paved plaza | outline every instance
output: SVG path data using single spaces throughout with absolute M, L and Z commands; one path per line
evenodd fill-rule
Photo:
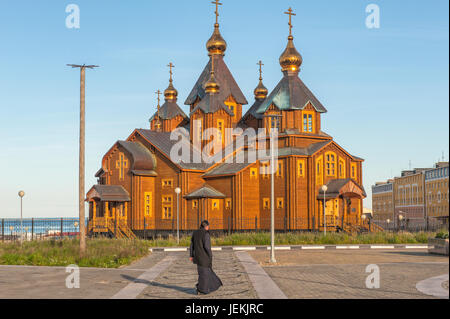
M 115 269 L 80 268 L 80 289 L 66 289 L 66 279 L 69 275 L 64 267 L 4 266 L 0 266 L 0 298 L 46 298 L 50 299 L 71 298 L 168 299 L 255 299 L 259 298 L 322 299 L 360 298 L 369 299 L 409 299 L 448 298 L 449 257 L 428 254 L 425 250 L 388 249 L 384 250 L 298 250 L 276 251 L 277 265 L 268 264 L 269 251 L 236 251 L 230 250 L 214 251 L 214 259 L 213 268 L 225 285 L 209 296 L 196 296 L 194 287 L 197 280 L 196 266 L 191 263 L 187 252 L 153 252 L 146 257 L 124 268 Z M 366 272 L 367 265 L 377 265 L 380 276 L 380 288 L 366 289 L 366 280 L 370 273 Z

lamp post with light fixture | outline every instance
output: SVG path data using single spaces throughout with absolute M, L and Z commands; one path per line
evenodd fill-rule
M 181 188 L 177 187 L 175 190 L 175 192 L 177 196 L 177 244 L 178 246 L 180 241 L 179 230 L 179 196 L 181 192 Z
M 20 205 L 20 215 L 21 220 L 20 224 L 21 232 L 21 243 L 23 240 L 23 197 L 25 196 L 25 192 L 23 191 L 19 191 L 18 194 L 19 195 L 21 204 Z
M 401 223 L 403 219 L 403 215 L 402 214 L 400 214 L 398 217 L 398 230 L 401 230 Z M 401 211 L 400 211 L 400 213 L 403 213 Z
M 264 117 L 269 119 L 270 123 L 269 123 L 268 127 L 270 127 L 269 134 L 270 132 L 270 146 L 271 162 L 270 166 L 271 170 L 271 199 L 270 203 L 271 211 L 271 238 L 270 259 L 270 263 L 276 263 L 275 252 L 275 213 L 274 208 L 275 203 L 274 187 L 275 189 L 274 182 L 274 176 L 277 171 L 277 168 L 275 164 L 275 139 L 278 138 L 279 124 L 279 119 L 283 115 L 273 114 L 269 114 L 264 116 Z
M 328 189 L 327 185 L 323 185 L 321 189 L 322 189 L 324 198 L 323 199 L 323 207 L 324 207 L 323 211 L 323 215 L 324 231 L 324 235 L 326 235 L 326 193 Z

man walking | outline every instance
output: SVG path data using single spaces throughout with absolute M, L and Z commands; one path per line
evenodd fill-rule
M 190 259 L 195 264 L 197 264 L 198 276 L 198 282 L 196 286 L 197 294 L 209 294 L 219 289 L 223 285 L 221 281 L 212 269 L 212 257 L 211 244 L 209 230 L 209 222 L 205 220 L 201 223 L 200 228 L 194 232 L 191 239 L 190 252 Z

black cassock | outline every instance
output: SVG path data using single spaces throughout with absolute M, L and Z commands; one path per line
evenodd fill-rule
M 198 276 L 199 276 L 198 281 L 197 290 L 202 293 L 208 294 L 213 292 L 220 288 L 223 285 L 220 279 L 214 272 L 212 269 L 212 257 L 211 244 L 209 232 L 202 228 L 195 231 L 191 239 L 190 251 L 190 255 L 193 259 L 194 264 L 197 264 Z

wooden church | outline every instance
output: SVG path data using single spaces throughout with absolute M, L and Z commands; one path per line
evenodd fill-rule
M 113 231 L 118 236 L 141 236 L 152 231 L 170 231 L 179 226 L 182 231 L 197 229 L 202 219 L 208 219 L 213 230 L 254 230 L 269 229 L 272 204 L 275 212 L 275 226 L 277 230 L 322 230 L 325 222 L 328 230 L 352 230 L 362 226 L 363 200 L 366 196 L 362 183 L 362 159 L 345 150 L 323 131 L 320 118 L 328 111 L 299 77 L 302 57 L 294 45 L 291 20 L 293 12 L 288 9 L 290 31 L 286 48 L 279 59 L 282 70 L 280 83 L 269 93 L 262 81 L 261 62 L 259 83 L 255 89 L 253 106 L 243 115 L 243 108 L 248 102 L 229 69 L 224 58 L 227 45 L 220 32 L 218 20 L 218 7 L 220 3 L 216 0 L 216 21 L 212 35 L 206 44 L 209 60 L 184 103 L 190 107 L 188 116 L 178 105 L 178 93 L 173 83 L 171 62 L 169 86 L 164 92 L 164 103 L 160 106 L 158 93 L 157 111 L 150 119 L 149 129 L 135 129 L 125 141 L 117 141 L 104 156 L 96 176 L 99 182 L 88 191 L 86 200 L 89 204 L 89 233 Z M 226 129 L 278 130 L 276 171 L 274 177 L 274 202 L 271 201 L 271 179 L 266 158 L 239 163 L 233 159 L 247 154 L 250 142 L 213 163 L 202 160 L 177 162 L 171 159 L 171 151 L 177 141 L 171 140 L 171 132 L 181 127 L 186 131 L 185 144 L 193 153 L 201 151 L 208 141 L 204 141 L 203 132 L 214 127 L 220 134 L 220 147 L 225 148 L 235 142 L 236 138 Z M 324 197 L 323 184 L 328 187 Z

